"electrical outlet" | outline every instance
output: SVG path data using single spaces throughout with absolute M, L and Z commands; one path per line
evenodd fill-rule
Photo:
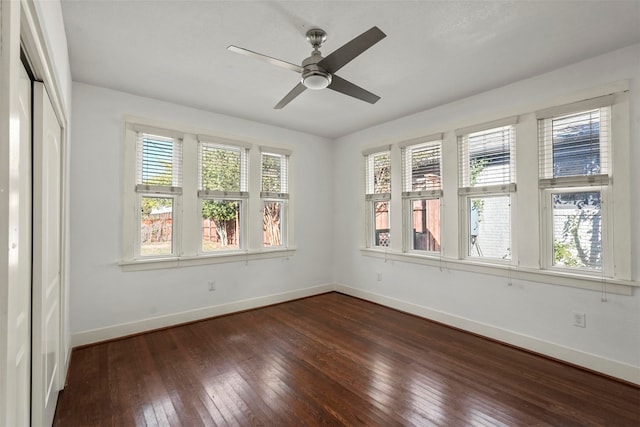
M 377 280 L 378 282 L 382 281 L 382 273 L 377 273 Z
M 585 328 L 586 326 L 586 314 L 582 312 L 573 311 L 573 325 L 577 327 L 580 327 Z
M 216 287 L 215 286 L 215 281 L 209 281 L 208 284 L 208 290 L 211 291 L 215 291 Z

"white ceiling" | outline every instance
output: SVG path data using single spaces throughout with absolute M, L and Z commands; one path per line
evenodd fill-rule
M 620 1 L 299 1 L 116 1 L 62 0 L 62 6 L 69 48 L 73 80 L 332 138 L 501 86 L 619 48 L 640 42 L 640 0 Z M 388 36 L 340 70 L 338 75 L 380 96 L 381 100 L 371 105 L 330 90 L 306 91 L 280 111 L 272 107 L 297 84 L 300 75 L 264 62 L 227 51 L 226 47 L 232 44 L 297 64 L 310 54 L 311 48 L 304 36 L 308 29 L 318 27 L 328 32 L 328 39 L 321 50 L 325 56 L 375 24 Z

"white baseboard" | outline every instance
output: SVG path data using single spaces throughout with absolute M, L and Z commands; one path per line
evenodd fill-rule
M 372 292 L 336 283 L 335 290 L 342 293 L 425 318 L 486 337 L 579 366 L 632 383 L 640 385 L 640 368 L 560 345 L 518 333 L 425 307 Z
M 71 346 L 75 347 L 105 341 L 130 335 L 203 319 L 266 306 L 333 291 L 336 287 L 332 284 L 326 284 L 292 291 L 249 299 L 177 313 L 145 319 L 138 321 L 85 331 L 73 333 L 71 337 Z

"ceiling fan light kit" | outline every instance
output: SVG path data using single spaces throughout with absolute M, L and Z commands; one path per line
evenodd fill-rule
M 341 93 L 372 104 L 378 101 L 380 97 L 340 77 L 335 74 L 338 70 L 362 53 L 387 36 L 375 26 L 345 44 L 326 57 L 322 57 L 319 49 L 327 38 L 326 32 L 320 29 L 312 29 L 306 32 L 306 39 L 314 49 L 309 57 L 304 60 L 300 66 L 235 46 L 229 46 L 228 50 L 248 56 L 263 60 L 275 65 L 297 72 L 301 74 L 300 82 L 273 108 L 278 109 L 282 108 L 307 89 L 318 90 L 328 88 Z
M 329 86 L 332 80 L 331 74 L 325 71 L 320 69 L 316 70 L 308 70 L 304 69 L 306 70 L 302 73 L 301 81 L 304 86 L 309 89 L 316 90 L 324 89 Z

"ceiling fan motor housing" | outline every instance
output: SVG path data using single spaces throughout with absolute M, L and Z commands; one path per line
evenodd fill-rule
M 314 50 L 311 56 L 305 59 L 302 64 L 303 70 L 301 76 L 301 83 L 309 89 L 316 90 L 324 89 L 330 85 L 332 80 L 332 74 L 316 64 L 323 59 L 319 51 Z

